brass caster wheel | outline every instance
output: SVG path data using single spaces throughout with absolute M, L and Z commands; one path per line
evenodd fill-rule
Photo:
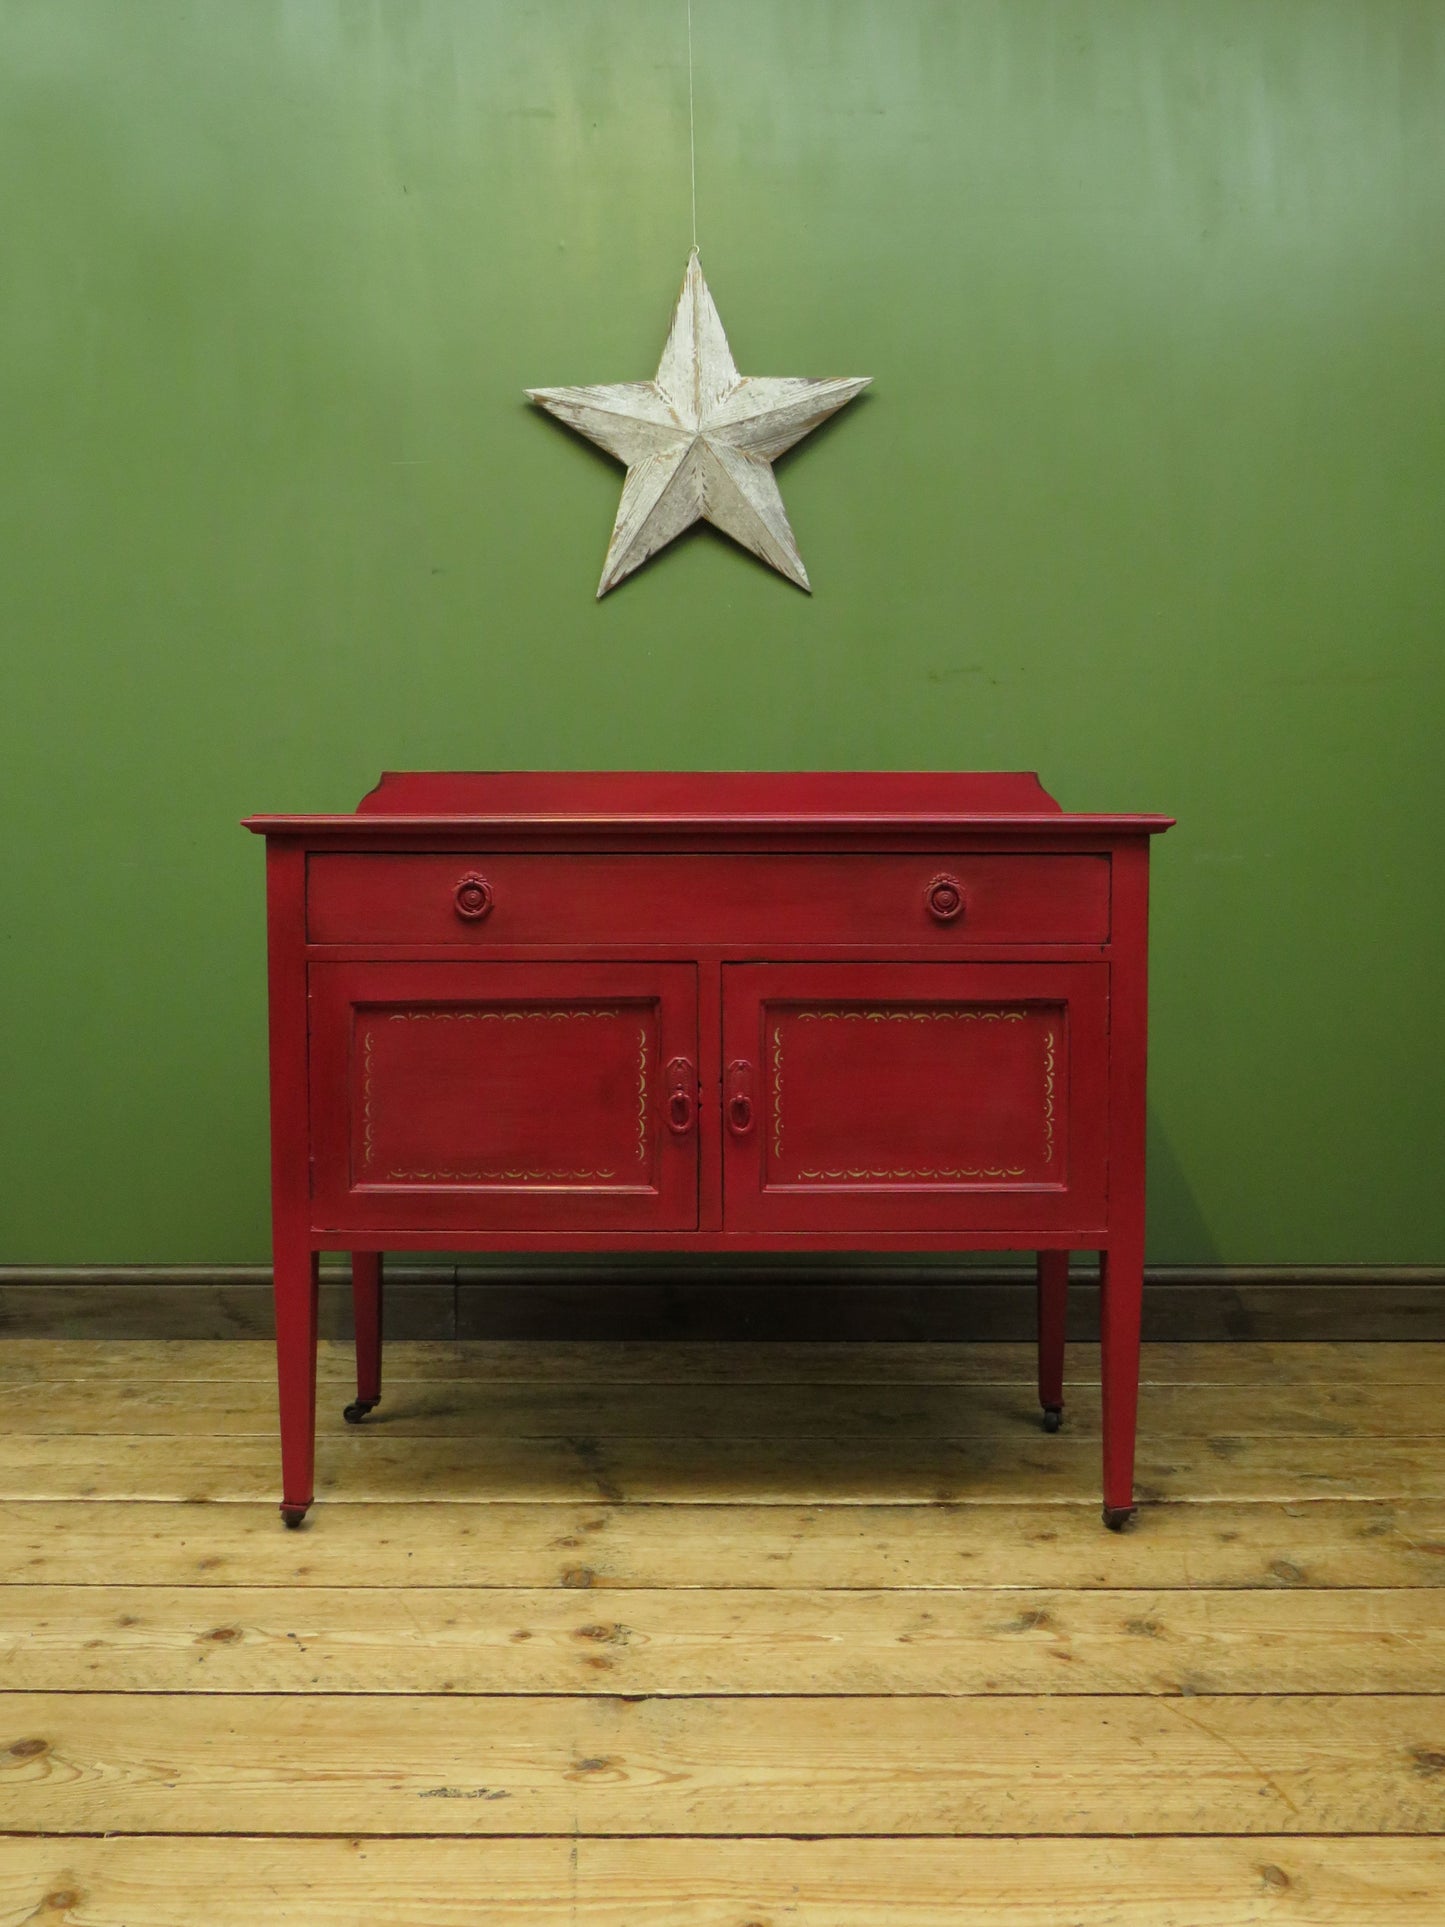
M 1052 1405 L 1043 1407 L 1043 1417 L 1042 1421 L 1044 1432 L 1051 1434 L 1057 1433 L 1061 1430 L 1063 1410 L 1062 1406 Z
M 283 1503 L 280 1508 L 283 1521 L 287 1528 L 294 1529 L 301 1527 L 309 1509 L 309 1505 L 289 1505 Z
M 1136 1508 L 1132 1506 L 1122 1507 L 1112 1507 L 1105 1505 L 1102 1511 L 1103 1522 L 1108 1529 L 1115 1532 L 1122 1532 L 1129 1526 L 1136 1514 Z
M 358 1399 L 344 1407 L 343 1416 L 346 1423 L 352 1425 L 360 1425 L 379 1402 L 379 1399 L 367 1400 Z

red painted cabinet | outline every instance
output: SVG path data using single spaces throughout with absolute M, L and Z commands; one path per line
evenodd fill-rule
M 352 816 L 249 818 L 268 841 L 273 1213 L 285 1519 L 299 1524 L 313 1498 L 317 1252 L 351 1250 L 357 1311 L 359 1421 L 380 1398 L 381 1254 L 386 1248 L 728 1251 L 1028 1249 L 1038 1252 L 1041 1402 L 1051 1431 L 1062 1409 L 1064 1307 L 1070 1247 L 1102 1253 L 1105 1519 L 1118 1525 L 1131 1513 L 1143 1227 L 1147 841 L 1169 818 L 1065 815 L 1031 776 L 869 773 L 832 775 L 530 774 L 388 776 Z

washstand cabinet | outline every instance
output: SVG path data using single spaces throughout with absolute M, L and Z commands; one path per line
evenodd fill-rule
M 1066 814 L 1028 773 L 389 773 L 352 814 L 248 818 L 267 845 L 274 1266 L 285 1522 L 299 1525 L 313 1499 L 318 1253 L 350 1252 L 356 1313 L 358 1423 L 380 1399 L 383 1251 L 813 1253 L 1031 1250 L 1037 1257 L 1040 1398 L 1046 1430 L 1060 1424 L 1069 1251 L 1101 1254 L 1104 1520 L 1117 1528 L 1132 1512 L 1143 1249 L 1148 849 L 1164 816 Z

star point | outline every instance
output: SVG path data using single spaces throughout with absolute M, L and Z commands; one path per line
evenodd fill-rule
M 770 464 L 868 386 L 871 377 L 828 379 L 745 377 L 738 372 L 695 249 L 691 255 L 656 376 L 650 381 L 610 385 L 527 389 L 527 398 L 627 465 L 622 494 L 597 594 L 599 599 L 697 520 L 706 520 L 807 592 L 812 590 Z

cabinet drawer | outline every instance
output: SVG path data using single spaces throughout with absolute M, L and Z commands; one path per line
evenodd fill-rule
M 898 853 L 894 854 L 457 854 L 313 854 L 308 863 L 307 928 L 311 943 L 489 944 L 680 943 L 737 947 L 765 942 L 956 946 L 973 943 L 1101 943 L 1108 940 L 1110 864 L 1103 855 Z

